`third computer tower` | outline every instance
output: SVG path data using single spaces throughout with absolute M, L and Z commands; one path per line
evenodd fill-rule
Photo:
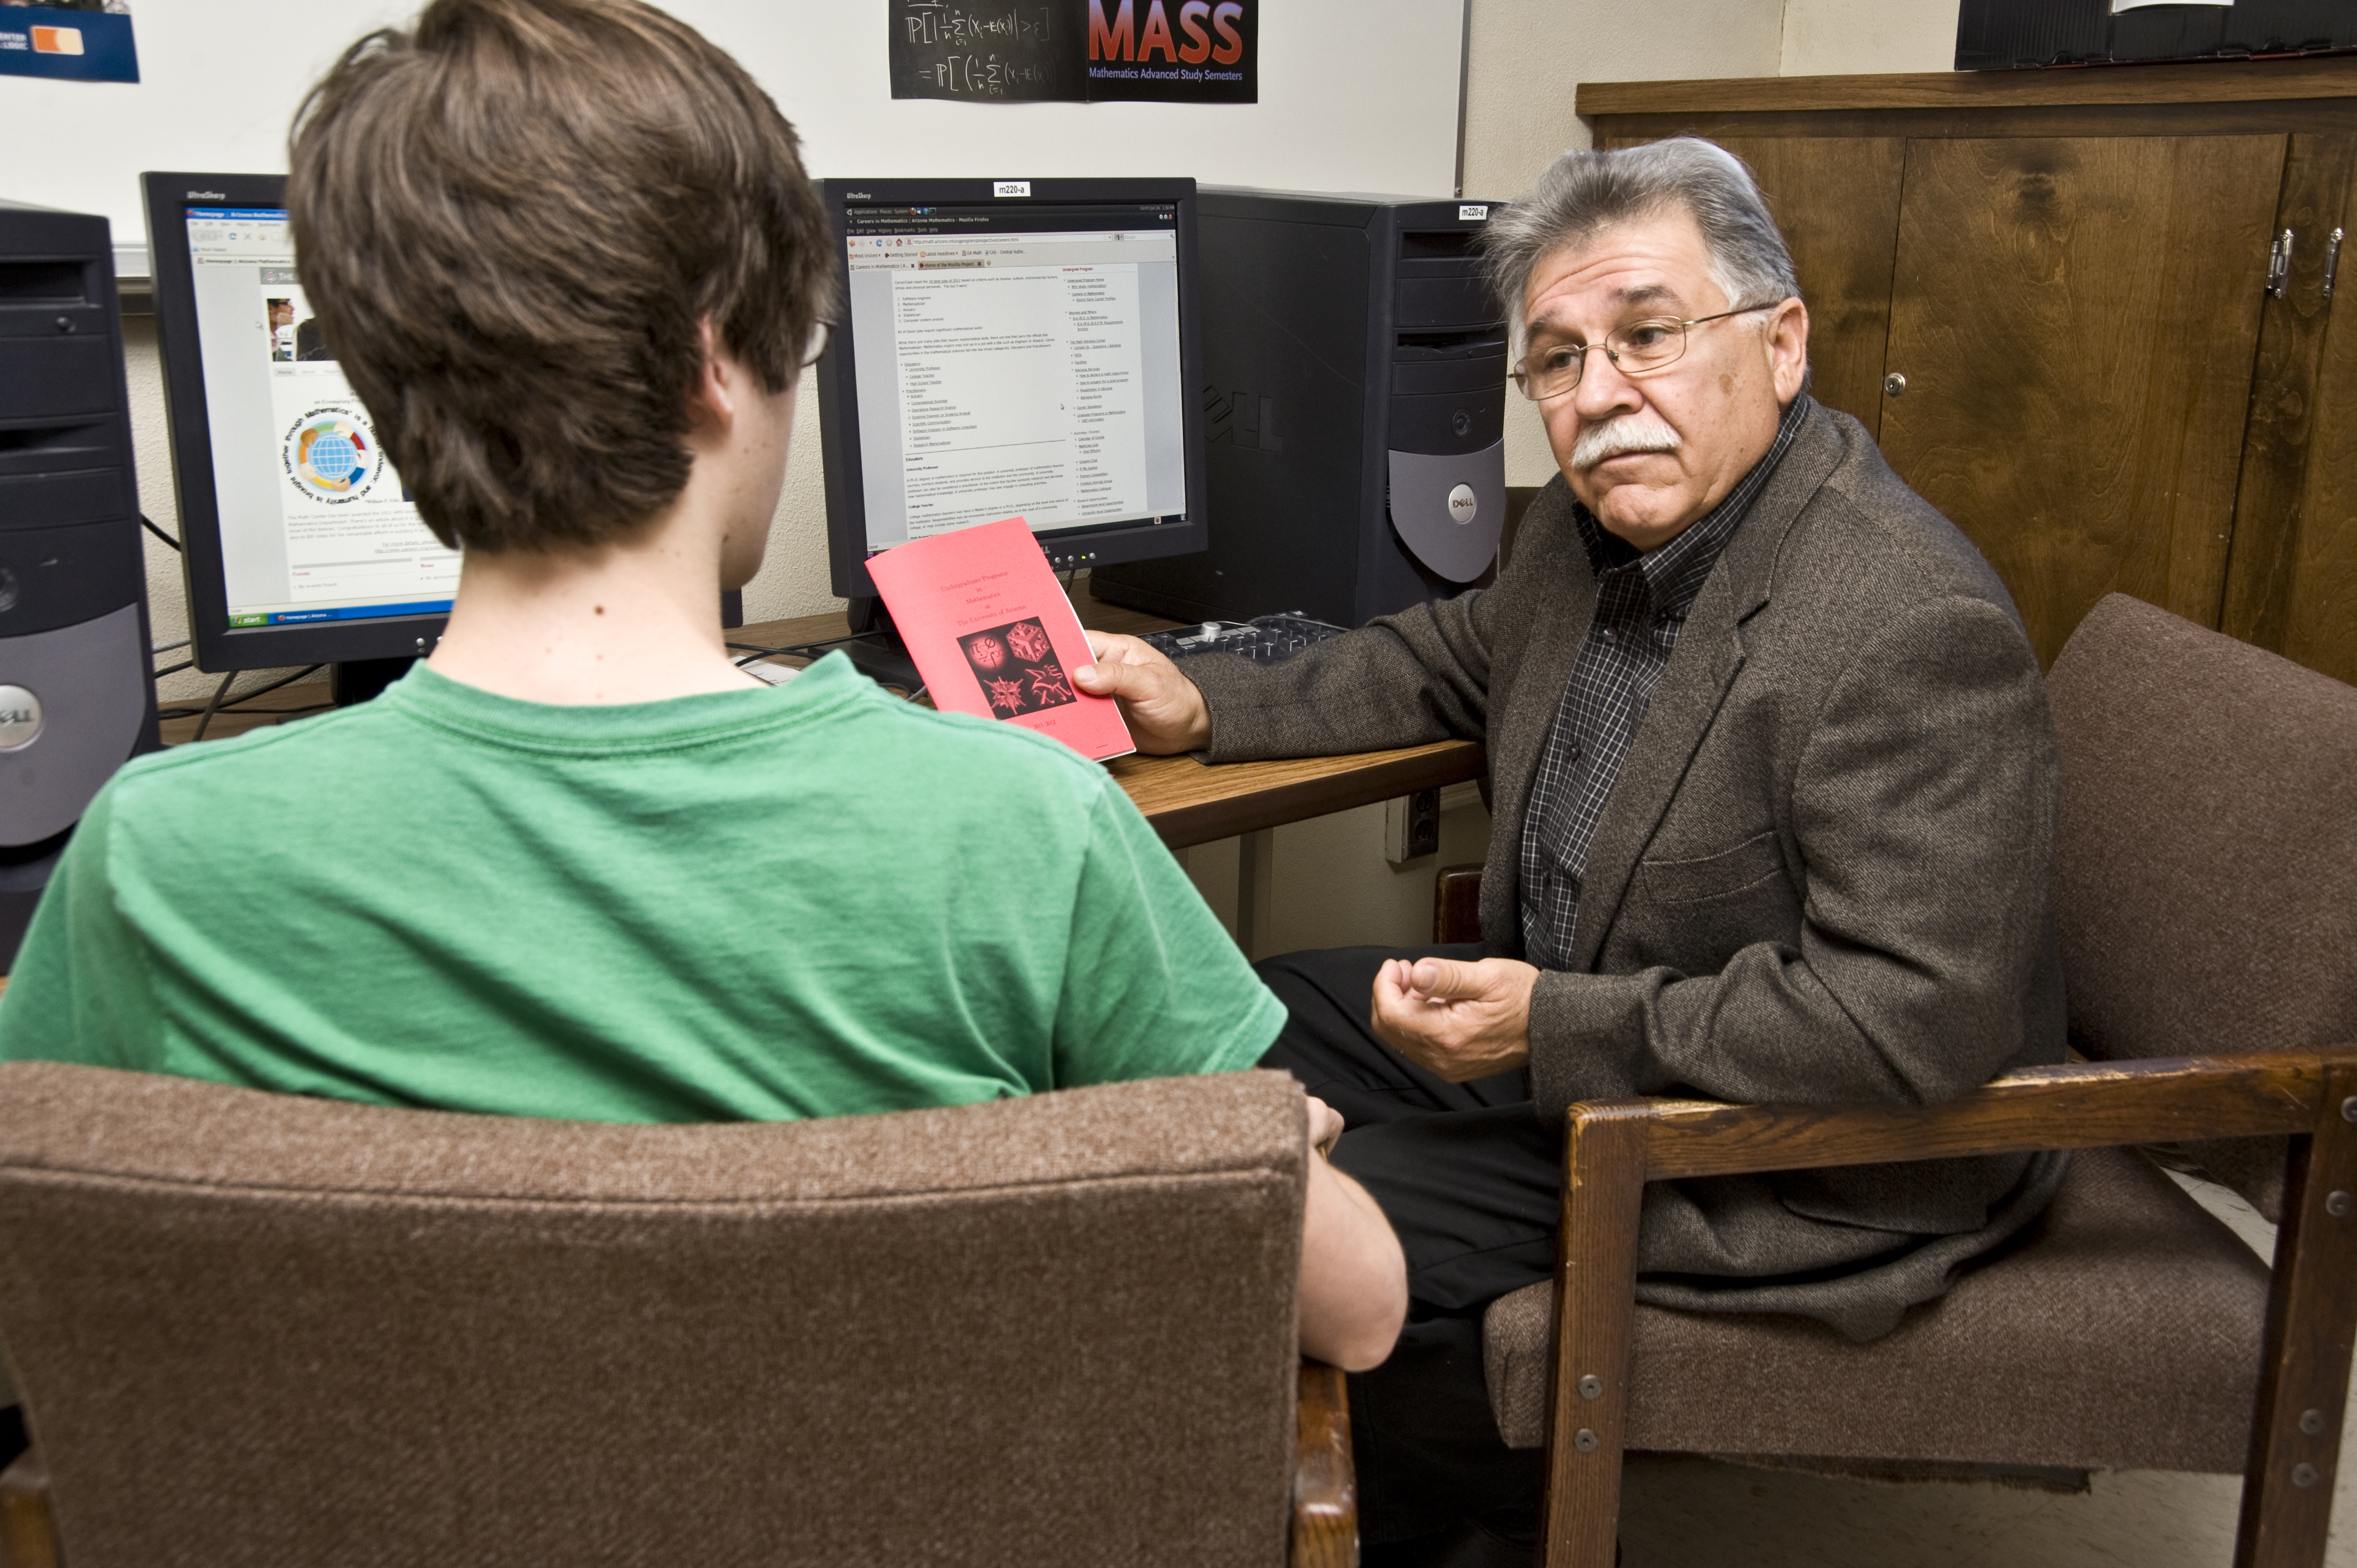
M 1200 194 L 1200 235 L 1210 542 L 1207 553 L 1099 568 L 1092 574 L 1096 597 L 1180 619 L 1236 618 L 1291 609 L 1344 626 L 1463 590 L 1491 566 L 1505 510 L 1502 438 L 1509 337 L 1476 243 L 1496 205 L 1480 202 L 1316 195 L 1210 188 Z
M 0 972 L 7 969 L 68 834 L 96 791 L 130 756 L 157 747 L 139 514 L 110 228 L 105 219 L 0 202 Z

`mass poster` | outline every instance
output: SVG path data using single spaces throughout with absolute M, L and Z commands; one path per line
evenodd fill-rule
M 1257 102 L 1257 10 L 1261 0 L 1037 0 L 1001 6 L 957 4 L 954 0 L 891 0 L 889 53 L 893 96 L 991 102 L 1139 101 L 1210 103 Z
M 0 0 L 0 74 L 134 83 L 140 80 L 127 0 L 60 0 L 55 4 L 27 5 L 22 0 Z

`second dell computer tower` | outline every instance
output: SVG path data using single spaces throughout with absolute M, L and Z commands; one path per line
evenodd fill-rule
M 100 788 L 131 755 L 156 747 L 143 556 L 110 229 L 105 219 L 0 202 L 0 972 L 8 968 L 66 837 Z
M 1095 597 L 1183 620 L 1233 619 L 1290 609 L 1346 627 L 1464 589 L 1491 567 L 1504 517 L 1503 422 L 1510 334 L 1489 287 L 1478 241 L 1496 206 L 1485 203 L 1205 188 L 1199 199 L 1210 544 L 1206 553 L 1095 568 L 1091 578 Z

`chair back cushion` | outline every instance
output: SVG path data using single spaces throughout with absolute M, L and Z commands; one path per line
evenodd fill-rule
M 2073 634 L 2049 677 L 2063 770 L 2056 897 L 2073 1041 L 2088 1057 L 2112 1060 L 2357 1042 L 2357 689 L 2119 594 L 2102 599 Z M 2205 1145 L 2202 1159 L 2274 1216 L 2280 1187 L 2279 1143 Z
M 49 1469 L 63 1548 L 74 1568 L 150 1568 L 156 1563 L 798 1564 L 1281 1563 L 1286 1544 L 1304 1158 L 1301 1091 L 1275 1072 L 1134 1083 L 969 1107 L 785 1124 L 621 1127 L 379 1109 L 88 1068 L 0 1065 L 0 1334 Z

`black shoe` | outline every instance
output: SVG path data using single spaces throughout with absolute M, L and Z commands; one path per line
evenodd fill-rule
M 1366 1546 L 1361 1552 L 1361 1568 L 1534 1568 L 1540 1559 L 1536 1509 L 1512 1509 L 1464 1521 L 1448 1530 L 1405 1541 Z M 1616 1539 L 1614 1563 L 1622 1563 L 1622 1548 Z
M 1465 1520 L 1448 1530 L 1415 1540 L 1363 1547 L 1361 1568 L 1533 1568 L 1539 1559 L 1535 1533 L 1525 1536 L 1510 1526 L 1502 1531 L 1485 1520 Z

